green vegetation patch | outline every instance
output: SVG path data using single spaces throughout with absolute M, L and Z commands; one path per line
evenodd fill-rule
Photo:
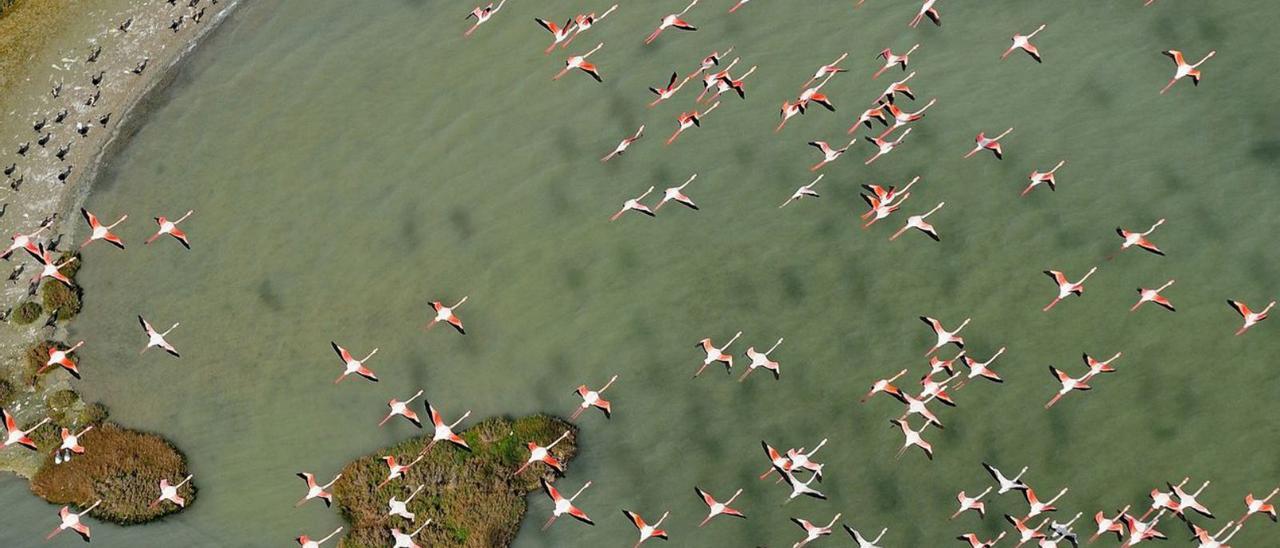
M 430 441 L 430 435 L 414 438 L 355 460 L 345 467 L 333 491 L 341 512 L 350 525 L 342 545 L 346 547 L 382 547 L 393 544 L 389 529 L 395 526 L 403 531 L 415 529 L 428 518 L 434 520 L 415 540 L 424 546 L 488 547 L 509 545 L 513 541 L 526 508 L 525 495 L 540 488 L 540 478 L 553 473 L 545 464 L 535 464 L 516 477 L 513 472 L 529 457 L 525 442 L 534 441 L 541 445 L 549 444 L 567 430 L 571 434 L 552 449 L 551 454 L 566 464 L 576 453 L 576 427 L 560 418 L 537 415 L 518 419 L 490 418 L 460 433 L 474 451 L 469 452 L 445 443 L 437 443 L 422 461 L 409 470 L 404 478 L 396 479 L 380 489 L 375 487 L 387 477 L 388 468 L 382 458 L 390 454 L 403 464 L 413 460 Z M 426 486 L 407 506 L 416 516 L 415 523 L 387 513 L 389 500 L 393 495 L 402 500 L 418 485 Z
M 20 325 L 25 325 L 33 323 L 40 317 L 43 312 L 43 308 L 40 303 L 32 301 L 25 301 L 14 310 L 12 317 L 12 321 Z

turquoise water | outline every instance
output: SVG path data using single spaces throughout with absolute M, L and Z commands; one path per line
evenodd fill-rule
M 431 2 L 381 2 L 358 9 L 337 0 L 293 0 L 244 5 L 192 59 L 150 109 L 149 121 L 105 170 L 88 205 L 101 216 L 132 215 L 121 231 L 130 248 L 90 247 L 82 275 L 88 305 L 72 336 L 86 338 L 79 388 L 125 424 L 162 433 L 186 451 L 202 491 L 191 510 L 156 524 L 126 529 L 94 524 L 95 546 L 275 546 L 340 525 L 337 511 L 292 505 L 303 493 L 297 470 L 328 477 L 350 459 L 417 432 L 402 421 L 377 429 L 387 399 L 423 390 L 449 416 L 572 412 L 577 384 L 600 385 L 616 372 L 613 419 L 583 414 L 583 450 L 564 483 L 595 482 L 578 501 L 598 525 L 564 522 L 539 532 L 551 504 L 535 495 L 517 546 L 606 546 L 635 541 L 621 507 L 655 516 L 668 509 L 671 546 L 789 545 L 803 536 L 787 517 L 825 521 L 836 512 L 865 532 L 887 527 L 886 546 L 937 546 L 970 529 L 988 537 L 1005 526 L 999 515 L 1026 511 L 1012 495 L 990 501 L 985 522 L 970 514 L 948 523 L 957 490 L 981 491 L 984 459 L 1010 471 L 1030 464 L 1027 480 L 1044 494 L 1070 486 L 1057 517 L 1146 503 L 1145 492 L 1186 475 L 1215 482 L 1201 498 L 1220 515 L 1211 530 L 1243 513 L 1243 494 L 1269 492 L 1279 476 L 1274 364 L 1280 326 L 1265 323 L 1241 338 L 1227 297 L 1259 306 L 1279 294 L 1277 158 L 1276 75 L 1258 55 L 1278 45 L 1266 26 L 1280 11 L 1256 2 L 1190 4 L 1002 2 L 941 4 L 944 27 L 905 28 L 915 8 L 872 0 L 855 12 L 844 2 L 818 2 L 802 11 L 756 1 L 727 18 L 728 2 L 705 1 L 689 15 L 698 33 L 667 32 L 652 48 L 640 44 L 658 18 L 685 2 L 629 2 L 570 48 L 584 51 L 600 40 L 601 85 L 579 73 L 551 82 L 564 57 L 541 55 L 550 38 L 531 18 L 563 19 L 583 7 L 580 2 L 513 3 L 466 41 L 461 10 Z M 931 463 L 914 450 L 895 462 L 902 435 L 886 423 L 901 407 L 887 398 L 855 402 L 874 380 L 906 367 L 919 376 L 932 335 L 916 317 L 924 313 L 954 324 L 972 316 L 964 335 L 978 357 L 1009 347 L 995 365 L 1005 384 L 974 383 L 955 394 L 960 407 L 936 409 L 948 429 L 925 431 L 938 453 Z M 810 176 L 811 138 L 835 141 L 894 73 L 873 82 L 875 51 L 918 43 L 912 62 L 919 102 L 939 98 L 902 147 L 866 168 L 867 144 L 826 169 L 821 199 L 776 207 Z M 745 101 L 732 98 L 670 148 L 661 145 L 694 95 L 688 91 L 650 111 L 645 88 L 731 44 L 756 71 Z M 767 467 L 758 442 L 809 447 L 825 436 L 826 501 L 799 500 L 780 508 L 786 489 L 754 478 Z M 859 183 L 897 184 L 917 175 L 908 214 L 948 202 L 934 218 L 941 244 L 914 233 L 889 243 L 902 214 L 866 231 L 856 228 Z M 741 385 L 714 369 L 693 381 L 703 336 L 721 342 L 740 330 L 734 353 L 782 338 L 780 382 L 758 372 Z M 29 545 L 54 526 L 56 509 L 28 495 L 23 481 L 0 480 L 6 515 L 0 545 Z M 812 72 L 846 50 L 849 70 L 825 88 L 840 111 L 813 110 L 775 136 L 776 109 Z M 1041 407 L 1056 389 L 1048 364 L 1080 374 L 1079 353 L 1106 356 L 1124 350 L 1118 370 L 1045 412 Z M 669 204 L 655 217 L 606 218 L 649 185 L 675 186 L 695 171 L 698 212 Z M 1185 82 L 1158 96 L 1173 67 L 1159 52 L 1169 46 L 1195 57 L 1217 48 L 1198 89 Z M 1153 235 L 1168 257 L 1128 251 L 1106 262 L 1119 243 L 1114 227 L 1142 228 L 1161 216 L 1169 221 Z M 170 240 L 143 247 L 152 216 L 189 210 L 190 253 Z M 381 348 L 370 364 L 383 381 L 330 383 L 340 370 L 330 339 L 360 355 Z M 706 513 L 692 486 L 723 496 L 745 487 L 737 504 L 751 519 L 695 526 Z M 463 297 L 467 337 L 442 328 L 423 333 L 428 301 Z M 1074 278 L 1098 264 L 1085 295 L 1040 313 L 1055 291 L 1041 269 L 1060 269 Z M 141 313 L 157 325 L 183 322 L 169 338 L 183 358 L 147 352 L 133 316 Z M 1044 23 L 1041 66 L 1020 55 L 998 62 L 1009 35 Z M 985 155 L 962 162 L 976 131 L 1012 127 L 1003 163 Z M 1176 315 L 1152 308 L 1129 314 L 1136 286 L 1155 287 L 1170 277 Z M 1028 173 L 1065 159 L 1057 191 L 1018 196 Z M 1274 525 L 1255 517 L 1232 542 L 1241 547 L 1275 542 Z M 626 156 L 602 166 L 597 159 L 643 122 L 649 132 Z M 1168 519 L 1159 528 L 1177 540 L 1185 528 Z

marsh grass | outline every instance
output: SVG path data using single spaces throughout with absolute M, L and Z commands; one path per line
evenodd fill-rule
M 434 521 L 415 539 L 423 546 L 493 547 L 509 545 L 514 538 L 526 507 L 524 496 L 540 486 L 539 479 L 550 472 L 545 465 L 533 465 L 519 476 L 512 475 L 527 457 L 526 442 L 532 440 L 545 446 L 567 430 L 571 434 L 550 452 L 566 464 L 576 453 L 576 427 L 561 419 L 544 415 L 535 415 L 514 420 L 503 418 L 486 419 L 460 434 L 472 448 L 471 452 L 439 443 L 402 478 L 393 481 L 381 489 L 374 489 L 387 475 L 387 467 L 381 457 L 392 455 L 401 460 L 412 460 L 430 441 L 429 435 L 411 439 L 348 463 L 333 490 L 343 516 L 351 524 L 341 546 L 360 547 L 386 546 L 391 544 L 390 527 L 415 528 L 429 518 Z M 393 495 L 403 499 L 419 484 L 427 486 L 407 507 L 418 517 L 415 523 L 387 515 L 387 502 Z

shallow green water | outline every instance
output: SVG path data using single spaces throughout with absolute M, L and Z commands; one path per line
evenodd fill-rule
M 337 526 L 338 514 L 315 504 L 296 510 L 300 469 L 328 476 L 349 459 L 417 432 L 404 424 L 375 428 L 388 400 L 423 388 L 448 416 L 571 412 L 578 383 L 596 386 L 617 372 L 613 420 L 583 415 L 582 450 L 564 483 L 595 482 L 579 501 L 598 526 L 565 522 L 541 533 L 549 502 L 535 496 L 517 546 L 629 545 L 635 536 L 620 507 L 655 516 L 670 509 L 671 546 L 788 545 L 803 536 L 788 516 L 825 520 L 838 511 L 861 530 L 890 527 L 884 545 L 937 546 L 970 529 L 986 536 L 1005 526 L 999 515 L 1026 511 L 1012 495 L 989 502 L 988 518 L 948 520 L 957 490 L 980 491 L 987 482 L 980 460 L 1011 469 L 1031 465 L 1027 480 L 1045 494 L 1069 485 L 1059 517 L 1145 502 L 1148 489 L 1187 475 L 1215 482 L 1202 497 L 1223 523 L 1242 514 L 1245 491 L 1267 492 L 1280 478 L 1275 366 L 1280 325 L 1265 324 L 1241 338 L 1227 297 L 1262 305 L 1280 292 L 1274 234 L 1280 227 L 1275 73 L 1258 54 L 1278 46 L 1266 26 L 1280 11 L 1259 2 L 1195 3 L 994 2 L 942 4 L 944 27 L 904 28 L 915 9 L 873 0 L 856 12 L 836 1 L 790 12 L 782 2 L 755 2 L 726 18 L 728 3 L 706 0 L 688 16 L 703 28 L 640 47 L 655 20 L 684 2 L 630 2 L 571 48 L 584 50 L 602 40 L 600 86 L 579 73 L 551 83 L 563 57 L 540 54 L 548 39 L 532 17 L 565 18 L 582 2 L 514 3 L 465 42 L 461 10 L 434 2 L 390 1 L 358 9 L 337 0 L 295 0 L 245 5 L 187 64 L 130 145 L 108 166 L 88 206 L 104 218 L 128 212 L 127 249 L 89 248 L 82 276 L 88 304 L 73 336 L 86 338 L 80 388 L 122 423 L 163 433 L 188 452 L 202 492 L 194 508 L 162 523 L 125 529 L 95 524 L 95 546 L 277 546 Z M 932 335 L 916 318 L 923 313 L 952 325 L 971 315 L 964 334 L 977 357 L 1008 347 L 996 365 L 1006 384 L 977 383 L 956 393 L 960 408 L 939 410 L 947 431 L 926 431 L 938 453 L 933 463 L 914 451 L 894 461 L 902 435 L 886 423 L 901 407 L 887 398 L 855 403 L 872 381 L 906 366 L 919 376 Z M 820 200 L 775 207 L 810 176 L 811 138 L 836 140 L 888 78 L 870 81 L 875 51 L 917 43 L 915 91 L 940 100 L 899 150 L 865 168 L 866 144 L 827 169 Z M 691 92 L 649 111 L 646 87 L 730 44 L 757 70 L 744 101 L 730 100 L 672 147 L 661 146 Z M 940 245 L 914 233 L 888 243 L 902 216 L 863 232 L 855 227 L 858 183 L 897 183 L 922 175 L 906 209 L 915 214 L 942 200 Z M 828 502 L 801 500 L 780 508 L 786 489 L 754 478 L 766 467 L 758 442 L 809 447 L 824 436 Z M 739 330 L 735 353 L 782 338 L 780 382 L 758 373 L 741 385 L 715 370 L 690 381 L 702 354 L 692 345 L 707 335 L 720 342 Z M 28 495 L 24 482 L 6 477 L 0 484 L 5 516 L 0 545 L 30 545 L 55 524 L 55 509 Z M 844 51 L 849 69 L 826 88 L 840 112 L 813 111 L 774 136 L 776 106 L 819 66 Z M 668 205 L 657 217 L 605 221 L 621 202 L 651 185 L 674 187 L 693 171 L 699 212 Z M 1047 364 L 1080 373 L 1079 354 L 1120 352 L 1119 371 L 1045 412 L 1041 407 L 1056 389 Z M 1182 82 L 1166 97 L 1157 95 L 1173 67 L 1158 51 L 1171 46 L 1195 57 L 1217 48 L 1199 89 Z M 332 339 L 360 354 L 381 348 L 370 363 L 384 381 L 330 384 L 341 369 L 327 344 Z M 421 330 L 428 300 L 462 297 L 469 335 Z M 723 496 L 746 487 L 738 504 L 751 518 L 694 527 L 705 513 L 693 485 Z M 1086 293 L 1042 314 L 1054 288 L 1040 270 L 1053 267 L 1074 276 L 1101 264 Z M 1104 261 L 1119 244 L 1113 227 L 1142 228 L 1160 216 L 1169 222 L 1153 235 L 1169 257 L 1130 251 Z M 183 322 L 171 337 L 184 356 L 139 355 L 138 312 L 159 325 Z M 178 215 L 190 207 L 191 252 L 168 240 L 143 248 L 153 214 Z M 1009 35 L 1044 22 L 1042 66 L 1020 56 L 998 62 Z M 960 161 L 976 132 L 1013 125 L 1003 163 L 986 156 Z M 1152 308 L 1129 314 L 1136 286 L 1154 287 L 1172 276 L 1176 315 Z M 1059 190 L 1018 197 L 1027 173 L 1064 159 Z M 603 166 L 596 160 L 642 122 L 649 134 L 624 157 Z M 1277 529 L 1258 517 L 1233 540 L 1240 547 L 1274 542 Z M 1167 519 L 1160 527 L 1181 545 L 1184 527 Z

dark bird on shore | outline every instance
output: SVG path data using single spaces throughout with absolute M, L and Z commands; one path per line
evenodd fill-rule
M 12 191 L 18 192 L 24 180 L 24 176 L 20 176 L 15 179 L 11 179 L 10 183 L 10 187 Z
M 55 238 L 50 240 L 50 241 L 45 247 L 47 251 L 51 252 L 55 252 L 60 245 L 61 241 L 63 240 L 64 234 L 60 234 Z
M 109 123 L 112 113 L 108 112 L 102 116 L 98 119 L 100 125 L 105 127 Z
M 18 146 L 17 153 L 21 156 L 25 156 L 29 149 L 30 143 L 29 141 L 23 143 Z
M 2 218 L 3 217 L 7 210 L 7 202 L 3 203 L 5 204 L 0 204 L 0 218 Z
M 53 98 L 57 98 L 60 96 L 64 83 L 60 82 L 52 88 L 50 92 Z
M 47 228 L 51 226 L 58 217 L 58 215 L 56 212 L 47 216 L 42 220 L 40 224 L 40 228 Z
M 118 26 L 118 29 L 122 32 L 127 33 L 133 22 L 133 18 L 131 16 Z
M 7 322 L 12 312 L 12 306 L 3 312 L 0 316 L 0 321 Z
M 189 7 L 194 8 L 199 4 L 200 0 L 190 0 Z
M 207 8 L 202 8 L 192 16 L 193 22 L 197 23 L 197 24 L 201 22 Z
M 52 136 L 51 132 L 47 132 L 46 134 L 38 139 L 37 142 L 41 147 L 45 147 L 50 140 Z
M 62 123 L 66 118 L 68 114 L 68 110 L 64 108 L 57 114 L 54 120 L 55 123 Z
M 85 105 L 90 107 L 95 106 L 100 98 L 101 94 L 101 90 L 97 89 L 93 95 L 89 96 L 89 98 L 85 100 Z
M 177 0 L 166 0 L 169 5 L 176 6 L 176 4 Z
M 60 183 L 65 183 L 67 179 L 70 175 L 72 171 L 72 165 L 67 165 L 63 171 L 58 174 L 58 179 Z
M 55 308 L 50 314 L 44 325 L 45 328 L 56 328 L 56 324 L 58 319 L 58 314 L 60 309 Z M 33 284 L 33 288 L 37 284 Z
M 20 263 L 17 268 L 15 268 L 9 276 L 8 279 L 11 282 L 16 282 L 21 276 L 26 267 L 26 263 Z
M 61 161 L 66 159 L 65 158 L 68 153 L 71 146 L 70 141 L 59 148 L 55 156 Z
M 169 27 L 173 32 L 177 33 L 180 29 L 182 25 L 185 20 L 185 15 L 183 15 L 178 18 L 172 21 Z
M 4 169 L 4 174 L 5 176 L 9 176 L 13 174 L 15 172 L 16 168 L 16 163 L 10 163 L 12 164 Z
M 48 122 L 47 118 L 42 118 L 33 124 L 33 130 L 38 133 L 44 129 Z
M 37 292 L 39 286 L 39 282 L 33 282 L 29 284 L 28 292 L 28 296 L 35 296 Z
M 92 126 L 91 123 L 77 122 L 76 126 L 76 130 L 82 137 L 86 136 Z
M 105 75 L 105 71 L 100 71 L 99 73 L 91 78 L 92 85 L 99 86 L 103 80 Z
M 102 50 L 101 46 L 96 46 L 92 48 L 90 53 L 86 60 L 89 63 L 95 63 L 97 60 Z
M 140 75 L 146 68 L 150 58 L 145 58 L 130 72 Z

